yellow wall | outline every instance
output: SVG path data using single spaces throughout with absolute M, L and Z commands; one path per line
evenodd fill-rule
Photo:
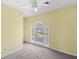
M 31 34 L 30 29 L 33 24 L 37 21 L 40 20 L 44 22 L 46 24 L 44 25 L 49 25 L 50 29 L 50 48 L 57 50 L 63 51 L 73 55 L 76 55 L 78 53 L 76 52 L 77 46 L 76 48 L 77 44 L 76 46 L 77 41 L 76 43 L 77 37 L 76 39 L 77 35 L 76 36 L 77 32 L 76 26 L 78 26 L 76 24 L 77 20 L 76 22 L 77 18 L 76 20 L 77 16 L 76 13 L 77 15 L 76 11 L 77 13 L 76 8 L 77 10 L 76 5 L 75 5 L 67 8 L 65 8 L 54 11 L 49 12 L 35 16 L 30 17 L 28 18 L 24 18 L 24 41 L 30 42 L 31 36 L 30 38 Z
M 6 54 L 15 50 L 16 49 L 21 47 L 22 46 L 23 38 L 23 21 L 22 16 L 23 18 L 22 13 L 15 9 L 4 5 L 2 3 L 1 10 L 1 33 L 2 31 L 1 35 L 2 39 L 1 37 L 1 47 L 2 51 L 1 49 L 2 54 L 1 52 L 2 56 Z

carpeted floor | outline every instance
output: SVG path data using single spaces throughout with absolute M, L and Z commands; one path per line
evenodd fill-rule
M 46 48 L 35 45 L 31 44 L 24 44 L 24 46 L 22 50 L 18 51 L 15 53 L 10 55 L 3 58 L 1 59 L 78 59 L 76 57 L 65 54 L 54 51 Z

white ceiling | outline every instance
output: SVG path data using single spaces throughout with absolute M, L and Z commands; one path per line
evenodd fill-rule
M 77 1 L 75 0 L 37 0 L 38 3 L 43 3 L 47 1 L 51 3 L 49 4 L 51 5 L 47 6 L 38 7 L 38 12 L 35 12 L 33 8 L 27 7 L 29 8 L 24 8 L 24 7 L 32 5 L 31 4 L 31 0 L 2 0 L 1 2 L 6 5 L 10 6 L 19 10 L 23 12 L 24 16 L 31 16 L 35 15 L 46 12 L 51 10 L 55 10 L 61 8 L 73 5 L 77 3 Z

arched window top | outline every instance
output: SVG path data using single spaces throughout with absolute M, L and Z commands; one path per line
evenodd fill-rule
M 36 27 L 44 27 L 44 23 L 41 21 L 37 21 L 35 24 Z

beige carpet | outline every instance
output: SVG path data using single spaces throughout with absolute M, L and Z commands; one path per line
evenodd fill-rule
M 24 44 L 24 46 L 22 50 L 18 51 L 15 53 L 10 55 L 3 58 L 1 59 L 78 59 L 76 57 L 68 55 L 54 51 L 46 48 L 35 45 L 31 44 Z

